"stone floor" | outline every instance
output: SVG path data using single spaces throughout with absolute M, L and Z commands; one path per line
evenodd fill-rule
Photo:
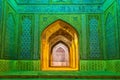
M 111 80 L 109 79 L 114 80 L 120 80 L 120 73 L 111 72 L 97 71 L 85 71 L 87 72 L 83 71 L 84 72 L 80 71 L 60 71 L 62 72 L 54 71 L 55 72 L 49 71 L 11 71 L 7 72 L 0 72 L 0 80 L 7 79 L 11 80 L 12 79 L 18 79 L 16 80 L 21 79 L 34 79 L 34 80 L 38 79 L 42 80 L 40 79 L 47 80 L 51 79 L 54 80 L 52 79 L 57 80 L 64 80 L 68 79 L 68 80 L 72 79 L 70 80 L 77 79 L 87 79 L 85 80 L 89 79 L 93 79 L 91 80 L 96 79 L 94 80 L 98 79 L 102 80 L 104 79 Z

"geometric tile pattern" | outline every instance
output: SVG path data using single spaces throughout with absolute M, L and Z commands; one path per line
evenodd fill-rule
M 98 22 L 95 18 L 91 18 L 89 22 L 90 28 L 90 36 L 89 40 L 90 50 L 90 58 L 99 58 L 100 56 L 100 49 L 99 45 L 100 47 L 99 42 L 98 28 Z
M 21 48 L 20 59 L 31 59 L 31 25 L 32 23 L 30 19 L 28 18 L 24 18 L 22 22 L 22 30 L 21 43 Z

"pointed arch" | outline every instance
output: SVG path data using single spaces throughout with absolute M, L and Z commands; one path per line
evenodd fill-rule
M 5 49 L 5 54 L 3 54 L 4 57 L 8 59 L 14 59 L 12 60 L 17 59 L 17 54 L 15 54 L 15 29 L 16 27 L 15 26 L 16 22 L 15 24 L 15 19 L 13 13 L 9 13 L 7 17 L 6 24 L 6 30 L 5 35 L 6 33 L 5 40 L 5 45 L 6 51 Z M 12 46 L 12 47 L 11 48 L 11 46 Z
M 59 67 L 64 66 L 62 67 L 67 66 L 69 66 L 69 49 L 64 43 L 60 42 L 59 43 L 54 46 L 53 45 L 51 56 L 51 58 L 50 63 L 51 61 L 50 66 L 55 66 Z
M 61 29 L 61 30 L 65 31 L 71 35 L 76 35 L 78 38 L 78 34 L 76 30 L 68 23 L 60 19 L 58 20 L 57 20 L 49 25 L 48 24 L 48 28 L 47 26 L 43 31 L 42 36 L 43 37 L 49 38 L 52 34 Z M 46 33 L 47 36 L 45 36 Z M 48 34 L 49 34 L 49 35 L 48 36 Z
M 115 33 L 116 32 L 115 29 L 115 19 L 113 14 L 109 12 L 106 16 L 106 20 L 105 25 L 106 25 L 105 28 L 105 35 L 106 33 L 105 38 L 106 42 L 105 40 L 106 44 L 106 51 L 107 55 L 106 53 L 107 59 L 110 59 L 117 58 L 116 46 Z
M 56 21 L 51 24 L 43 31 L 41 39 L 42 43 L 41 41 L 41 56 L 42 64 L 41 62 L 42 68 L 42 70 L 78 70 L 78 35 L 76 30 L 68 23 L 64 21 L 59 19 L 59 20 Z M 53 60 L 51 60 L 51 56 L 50 55 L 52 54 L 52 50 L 54 50 L 55 46 L 59 46 L 59 45 L 62 41 L 62 45 L 63 45 L 67 48 L 68 48 L 69 54 L 68 52 L 69 56 L 68 54 L 69 58 L 69 62 L 66 62 L 70 65 L 65 66 L 63 65 L 64 66 L 57 65 L 59 66 L 55 65 L 54 67 L 50 66 L 52 65 L 50 64 L 54 62 L 50 62 L 54 60 L 52 57 Z M 66 49 L 62 49 L 65 50 L 66 50 Z M 61 61 L 60 63 L 62 63 Z

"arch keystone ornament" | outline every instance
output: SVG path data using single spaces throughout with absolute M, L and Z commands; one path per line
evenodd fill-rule
M 45 29 L 42 34 L 41 41 L 41 67 L 42 65 L 41 69 L 44 70 L 54 70 L 58 71 L 69 70 L 78 70 L 79 61 L 78 46 L 79 48 L 78 43 L 78 36 L 77 32 L 72 26 L 65 22 L 61 20 L 58 20 L 54 22 Z

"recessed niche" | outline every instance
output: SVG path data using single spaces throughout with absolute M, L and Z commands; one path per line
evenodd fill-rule
M 50 25 L 43 31 L 42 36 L 41 43 L 42 41 L 41 48 L 41 67 L 42 65 L 41 69 L 44 70 L 57 70 L 61 71 L 66 70 L 78 70 L 79 57 L 78 52 L 78 38 L 76 30 L 69 24 L 61 20 L 58 20 L 56 21 Z

